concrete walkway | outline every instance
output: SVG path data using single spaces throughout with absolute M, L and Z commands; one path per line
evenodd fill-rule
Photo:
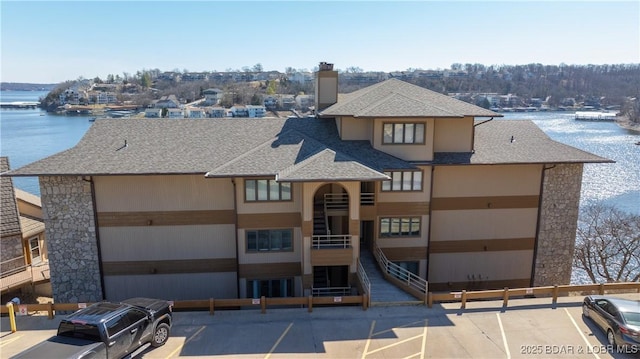
M 369 250 L 361 249 L 360 256 L 361 254 L 360 260 L 365 271 L 371 283 L 371 306 L 385 306 L 408 305 L 424 305 L 424 303 L 396 286 L 385 279 L 380 268 L 373 255 Z

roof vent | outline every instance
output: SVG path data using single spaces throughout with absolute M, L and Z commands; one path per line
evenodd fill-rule
M 329 63 L 325 62 L 320 62 L 319 67 L 319 71 L 332 71 L 333 69 L 334 64 Z

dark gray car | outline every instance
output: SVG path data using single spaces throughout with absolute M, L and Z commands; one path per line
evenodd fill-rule
M 592 295 L 584 298 L 583 305 L 583 316 L 590 318 L 606 333 L 608 344 L 614 347 L 623 346 L 630 348 L 635 352 L 640 352 L 640 301 L 621 299 L 612 297 Z

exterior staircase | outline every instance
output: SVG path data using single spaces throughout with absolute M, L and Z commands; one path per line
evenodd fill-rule
M 360 261 L 368 277 L 371 284 L 371 306 L 389 306 L 412 305 L 424 305 L 424 302 L 419 300 L 410 294 L 399 288 L 385 279 L 376 260 L 371 252 L 361 247 L 360 256 Z

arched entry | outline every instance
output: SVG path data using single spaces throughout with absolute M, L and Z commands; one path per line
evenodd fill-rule
M 340 295 L 348 295 L 351 291 L 349 267 L 352 253 L 351 238 L 349 231 L 349 194 L 343 186 L 337 183 L 328 183 L 318 188 L 314 194 L 313 201 L 313 224 L 312 249 L 317 256 L 311 255 L 317 260 L 312 260 L 313 274 L 312 295 L 316 296 L 327 295 L 331 296 Z

